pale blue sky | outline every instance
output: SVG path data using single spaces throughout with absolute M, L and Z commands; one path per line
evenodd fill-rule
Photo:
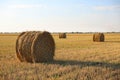
M 120 32 L 120 0 L 0 0 L 0 32 L 18 32 L 30 30 L 37 30 L 41 31 L 45 30 L 51 32 L 94 32 L 104 32 L 115 31 Z

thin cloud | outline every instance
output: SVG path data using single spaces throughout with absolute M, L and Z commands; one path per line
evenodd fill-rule
M 100 11 L 105 10 L 118 10 L 119 9 L 120 11 L 120 5 L 115 5 L 117 6 L 96 6 L 92 8 L 95 10 L 102 10 Z
M 10 8 L 20 9 L 33 8 L 46 8 L 48 6 L 40 4 L 36 5 L 29 5 L 21 4 L 19 5 L 9 5 L 8 8 Z

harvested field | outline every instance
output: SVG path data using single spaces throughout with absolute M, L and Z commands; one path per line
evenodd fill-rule
M 93 34 L 67 34 L 67 38 L 65 39 L 59 39 L 59 34 L 53 34 L 54 40 L 55 40 L 56 48 L 54 59 L 55 61 L 44 63 L 38 63 L 34 64 L 32 63 L 20 62 L 17 57 L 16 54 L 15 47 L 15 43 L 18 36 L 19 35 L 11 35 L 9 36 L 8 34 L 3 36 L 4 35 L 0 35 L 0 80 L 120 80 L 120 34 L 116 33 L 112 34 L 105 34 L 105 42 L 93 42 Z

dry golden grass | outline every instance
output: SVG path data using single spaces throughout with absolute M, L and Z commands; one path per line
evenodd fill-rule
M 10 36 L 8 35 L 0 36 L 0 80 L 120 80 L 120 34 L 105 34 L 105 42 L 92 42 L 93 34 L 67 34 L 67 39 L 59 39 L 58 34 L 53 34 L 55 41 L 56 45 L 55 58 L 54 56 L 55 61 L 46 63 L 38 63 L 34 64 L 28 63 L 22 63 L 17 59 L 15 51 L 15 43 L 17 36 Z

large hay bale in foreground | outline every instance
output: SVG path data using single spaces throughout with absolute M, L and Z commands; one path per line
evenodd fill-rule
M 103 33 L 95 33 L 93 36 L 93 41 L 96 42 L 104 42 L 105 38 Z
M 45 32 L 33 31 L 27 31 L 29 32 L 24 32 L 19 35 L 16 42 L 16 52 L 17 56 L 21 62 L 41 62 L 52 61 L 54 56 L 55 49 L 55 45 L 54 40 L 52 36 L 49 32 L 43 31 Z
M 66 33 L 59 33 L 59 38 L 66 38 Z

